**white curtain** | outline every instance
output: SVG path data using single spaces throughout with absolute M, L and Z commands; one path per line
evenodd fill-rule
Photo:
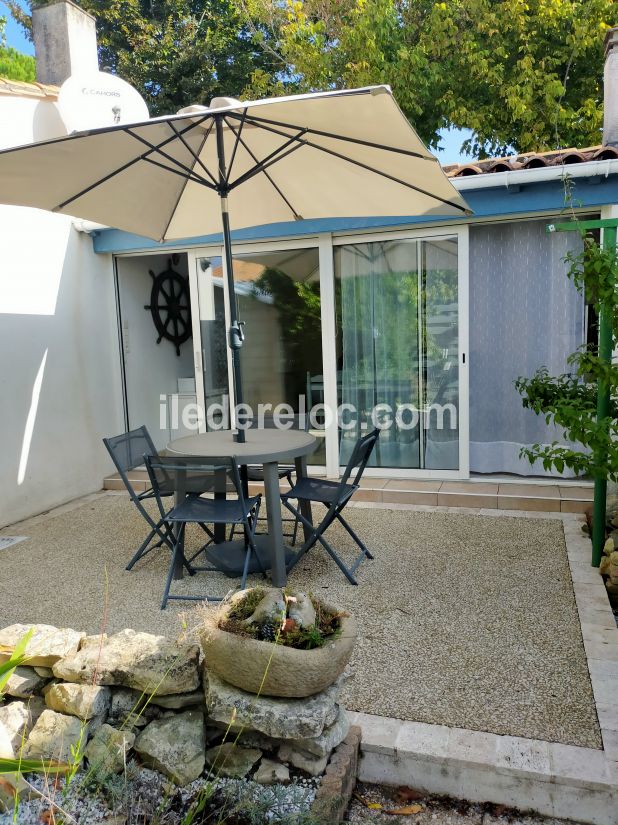
M 563 260 L 568 251 L 581 247 L 581 240 L 577 232 L 546 234 L 545 220 L 486 226 L 471 226 L 470 231 L 470 466 L 471 472 L 547 475 L 539 461 L 534 466 L 518 456 L 522 446 L 562 440 L 560 431 L 546 425 L 543 417 L 523 408 L 521 398 L 513 385 L 518 376 L 531 377 L 539 367 L 546 366 L 552 375 L 569 371 L 566 358 L 584 342 L 584 301 L 566 275 L 567 267 Z
M 338 284 L 340 313 L 339 317 L 341 354 L 340 369 L 340 402 L 353 405 L 357 412 L 357 429 L 341 432 L 340 461 L 346 464 L 357 437 L 373 427 L 370 416 L 375 405 L 387 404 L 395 411 L 400 404 L 419 406 L 418 321 L 418 293 L 417 244 L 412 240 L 360 244 L 338 247 L 335 256 L 335 271 Z M 400 429 L 395 425 L 383 431 L 371 460 L 371 466 L 419 468 L 419 447 L 418 426 L 413 429 Z

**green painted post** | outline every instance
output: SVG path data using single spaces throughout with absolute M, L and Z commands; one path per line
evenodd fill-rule
M 599 567 L 602 558 L 605 535 L 607 480 L 606 476 L 596 476 L 594 482 L 593 527 L 592 540 L 592 566 Z M 547 232 L 564 231 L 577 231 L 593 229 L 603 229 L 603 248 L 616 251 L 618 219 L 607 219 L 603 220 L 574 221 L 565 223 L 547 225 Z M 609 365 L 612 358 L 612 303 L 603 302 L 599 309 L 598 358 Z M 597 392 L 597 420 L 601 421 L 609 417 L 610 407 L 610 391 L 606 382 L 599 381 Z M 601 464 L 605 458 L 601 455 L 596 455 L 597 463 Z
M 599 567 L 602 559 L 605 537 L 607 478 L 603 475 L 597 475 L 594 484 L 593 530 L 592 542 L 593 546 L 592 559 L 592 566 Z M 612 305 L 605 302 L 600 306 L 599 319 L 598 356 L 601 361 L 607 364 L 611 363 L 612 353 Z M 610 407 L 610 392 L 606 381 L 599 381 L 597 397 L 597 422 L 608 418 Z M 603 231 L 603 245 L 605 249 L 616 249 L 616 226 L 606 226 Z M 597 465 L 603 462 L 605 456 L 597 455 Z

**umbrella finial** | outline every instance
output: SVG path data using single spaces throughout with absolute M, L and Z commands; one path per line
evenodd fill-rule
M 216 97 L 211 100 L 209 107 L 210 109 L 235 108 L 242 108 L 241 102 L 235 98 L 231 97 Z

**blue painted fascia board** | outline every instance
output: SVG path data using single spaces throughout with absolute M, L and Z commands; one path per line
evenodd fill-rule
M 557 180 L 509 187 L 502 186 L 461 191 L 474 213 L 473 218 L 503 218 L 520 215 L 548 212 L 560 212 L 566 209 L 563 181 Z M 424 224 L 453 223 L 453 217 L 437 218 L 433 216 L 400 216 L 387 218 L 381 217 L 318 219 L 263 225 L 238 230 L 232 233 L 233 240 L 237 242 L 314 235 L 323 233 L 385 228 L 397 226 L 420 226 Z M 221 234 L 214 234 L 163 243 L 116 229 L 106 229 L 93 232 L 94 251 L 98 253 L 121 253 L 141 250 L 156 252 L 163 250 L 203 246 L 221 242 Z M 596 176 L 592 178 L 571 179 L 573 207 L 591 208 L 618 203 L 618 174 L 606 177 Z

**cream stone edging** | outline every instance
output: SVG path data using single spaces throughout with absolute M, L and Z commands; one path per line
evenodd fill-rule
M 552 816 L 600 825 L 618 825 L 618 631 L 601 576 L 590 564 L 591 544 L 581 529 L 583 517 L 578 514 L 404 505 L 389 505 L 394 509 L 475 514 L 495 518 L 553 518 L 563 522 L 567 553 L 602 738 L 603 750 L 400 720 L 360 713 L 349 713 L 351 724 L 361 726 L 362 736 L 359 778 L 363 781 L 394 785 L 409 785 L 419 790 L 477 801 L 489 801 Z M 377 506 L 359 502 L 358 507 Z

